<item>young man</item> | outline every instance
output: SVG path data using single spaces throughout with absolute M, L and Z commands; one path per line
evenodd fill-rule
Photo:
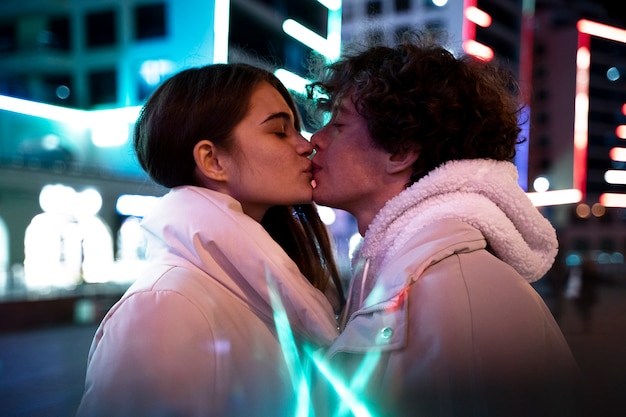
M 442 47 L 413 37 L 394 47 L 378 46 L 349 54 L 321 71 L 318 81 L 309 86 L 310 97 L 317 97 L 318 109 L 330 112 L 332 119 L 311 138 L 317 152 L 313 159 L 316 203 L 349 211 L 356 219 L 364 241 L 354 258 L 355 270 L 340 336 L 328 351 L 329 364 L 342 379 L 333 385 L 340 407 L 368 409 L 374 415 L 397 416 L 564 416 L 576 413 L 578 369 L 562 333 L 542 299 L 529 284 L 547 273 L 558 250 L 555 231 L 518 186 L 516 167 L 511 163 L 520 131 L 516 81 L 510 73 L 497 66 L 465 56 L 458 58 Z

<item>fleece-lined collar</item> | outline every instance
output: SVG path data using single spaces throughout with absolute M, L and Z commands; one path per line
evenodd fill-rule
M 321 345 L 329 345 L 338 335 L 336 321 L 332 307 L 323 294 L 312 286 L 300 272 L 297 266 L 263 228 L 260 224 L 244 213 L 239 202 L 227 195 L 199 187 L 186 186 L 174 189 L 164 196 L 142 223 L 148 239 L 148 254 L 151 262 L 182 267 L 203 272 L 209 279 L 217 281 L 258 314 L 269 321 L 274 321 L 276 316 L 285 313 L 293 332 Z M 283 311 L 275 309 L 278 300 Z
M 499 258 L 513 267 L 530 283 L 542 277 L 553 264 L 558 248 L 555 230 L 547 219 L 543 217 L 517 183 L 518 175 L 515 165 L 510 162 L 481 159 L 449 161 L 433 171 L 389 201 L 376 216 L 366 232 L 362 245 L 355 259 L 369 259 L 370 276 L 375 276 L 395 255 L 410 238 L 421 229 L 437 220 L 448 218 L 460 220 L 478 229 Z

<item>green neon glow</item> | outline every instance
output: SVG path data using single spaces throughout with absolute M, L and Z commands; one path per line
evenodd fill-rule
M 305 344 L 302 357 L 299 351 L 283 304 L 272 276 L 266 270 L 266 279 L 274 315 L 274 322 L 276 327 L 278 338 L 296 396 L 296 408 L 294 416 L 299 417 L 309 417 L 315 414 L 311 399 L 310 364 L 314 365 L 325 380 L 340 399 L 338 407 L 334 412 L 334 417 L 352 416 L 357 417 L 375 417 L 374 413 L 368 409 L 367 404 L 361 400 L 360 395 L 371 376 L 381 356 L 381 351 L 371 352 L 365 355 L 363 360 L 349 383 L 337 372 L 333 370 L 321 350 Z
M 344 380 L 333 371 L 325 359 L 319 354 L 311 351 L 307 352 L 312 359 L 317 368 L 330 384 L 341 399 L 341 404 L 340 409 L 334 414 L 338 416 L 345 415 L 349 411 L 356 417 L 373 417 L 374 415 L 369 411 L 367 407 L 358 397 L 353 389 L 345 384 Z M 358 371 L 353 380 L 353 384 L 356 385 L 355 380 L 364 376 Z M 368 359 L 366 362 L 370 362 Z
M 310 398 L 310 382 L 305 376 L 302 364 L 288 318 L 271 274 L 266 270 L 266 279 L 269 291 L 270 299 L 274 313 L 274 320 L 281 348 L 291 379 L 294 390 L 297 394 L 296 412 L 293 416 L 300 417 L 308 417 L 312 412 L 312 408 Z

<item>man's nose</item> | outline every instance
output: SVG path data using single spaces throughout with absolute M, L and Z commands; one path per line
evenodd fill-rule
M 322 134 L 321 130 L 319 130 L 311 136 L 311 143 L 315 150 L 317 151 L 320 147 L 322 140 Z

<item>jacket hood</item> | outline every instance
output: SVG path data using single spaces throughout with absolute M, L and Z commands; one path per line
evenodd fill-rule
M 151 262 L 186 268 L 204 273 L 208 279 L 216 280 L 262 317 L 279 325 L 278 318 L 285 314 L 293 332 L 321 345 L 329 345 L 337 336 L 336 320 L 331 306 L 323 294 L 311 285 L 301 273 L 296 265 L 258 222 L 243 213 L 240 203 L 228 195 L 200 187 L 185 186 L 173 189 L 162 198 L 141 223 L 148 241 L 147 256 Z
M 445 163 L 387 202 L 371 223 L 364 237 L 359 256 L 370 260 L 372 270 L 379 271 L 417 231 L 436 221 L 443 219 L 457 219 L 474 227 L 482 233 L 488 244 L 499 258 L 510 265 L 529 282 L 534 282 L 543 276 L 551 267 L 558 250 L 556 232 L 548 220 L 540 213 L 517 183 L 518 175 L 515 165 L 509 162 L 483 159 L 450 161 Z

